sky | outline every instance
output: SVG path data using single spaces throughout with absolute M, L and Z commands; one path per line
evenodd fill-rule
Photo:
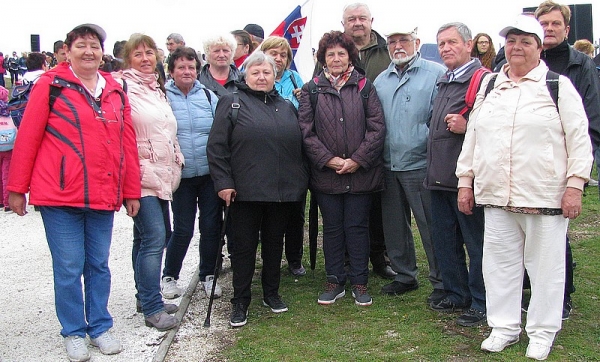
M 5 54 L 30 50 L 30 34 L 40 34 L 41 51 L 52 51 L 52 43 L 57 40 L 63 40 L 68 32 L 77 25 L 85 23 L 95 23 L 104 28 L 107 33 L 104 52 L 111 53 L 114 42 L 118 40 L 127 40 L 132 33 L 141 32 L 153 37 L 159 47 L 165 49 L 166 36 L 173 32 L 182 33 L 187 45 L 198 49 L 202 49 L 202 40 L 212 35 L 221 34 L 244 27 L 248 22 L 262 25 L 267 36 L 298 5 L 307 0 L 146 0 L 142 1 L 124 0 L 105 0 L 101 1 L 79 0 L 24 0 L 19 3 L 20 9 L 29 9 L 27 15 L 3 16 L 3 31 L 0 37 L 0 50 Z M 372 28 L 382 34 L 399 27 L 403 29 L 418 27 L 421 43 L 434 43 L 437 30 L 444 23 L 458 21 L 465 23 L 474 34 L 484 32 L 492 35 L 497 50 L 503 41 L 498 32 L 526 7 L 537 6 L 542 0 L 461 0 L 454 2 L 446 0 L 419 0 L 415 1 L 381 0 L 363 0 L 370 8 L 374 20 Z M 343 8 L 354 0 L 314 0 L 310 43 L 316 48 L 320 35 L 331 30 L 342 30 L 341 20 Z M 595 44 L 600 37 L 600 0 L 571 0 L 569 4 L 593 4 Z

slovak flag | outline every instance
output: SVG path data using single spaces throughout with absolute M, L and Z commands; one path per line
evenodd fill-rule
M 293 58 L 290 69 L 295 70 L 299 73 L 305 82 L 311 79 L 314 68 L 314 63 L 311 44 L 311 35 L 310 26 L 312 15 L 312 9 L 314 0 L 308 0 L 302 5 L 297 6 L 270 35 L 283 37 L 287 39 L 292 49 Z

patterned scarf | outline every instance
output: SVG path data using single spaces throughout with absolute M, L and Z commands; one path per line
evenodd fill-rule
M 331 74 L 326 66 L 324 68 L 324 74 L 326 78 L 327 79 L 331 82 L 332 86 L 338 91 L 343 87 L 350 77 L 351 74 L 354 69 L 353 65 L 351 64 L 350 64 L 347 70 L 343 73 L 336 77 Z

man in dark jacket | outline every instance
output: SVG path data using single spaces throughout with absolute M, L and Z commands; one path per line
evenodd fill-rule
M 547 65 L 550 70 L 563 75 L 569 78 L 581 96 L 589 123 L 588 130 L 591 139 L 594 155 L 600 145 L 600 82 L 593 61 L 588 56 L 573 49 L 567 42 L 571 13 L 568 6 L 559 4 L 552 1 L 545 1 L 538 6 L 535 12 L 535 16 L 544 29 L 543 50 L 540 57 Z M 572 308 L 571 295 L 575 290 L 573 279 L 573 259 L 570 244 L 567 237 L 566 277 L 565 292 L 563 306 L 563 319 L 568 319 Z
M 483 238 L 484 234 L 484 218 L 482 208 L 474 208 L 472 215 L 466 215 L 460 212 L 457 205 L 457 191 L 458 180 L 455 175 L 457 160 L 461 150 L 469 113 L 465 113 L 464 117 L 458 113 L 465 107 L 465 96 L 474 72 L 482 66 L 479 60 L 469 58 L 473 43 L 471 33 L 467 26 L 461 23 L 450 23 L 442 26 L 437 32 L 437 43 L 441 58 L 448 69 L 447 73 L 438 80 L 438 93 L 434 101 L 428 141 L 426 188 L 431 190 L 432 210 L 432 218 L 431 231 L 434 250 L 447 296 L 443 300 L 431 303 L 430 307 L 437 311 L 444 312 L 465 311 L 457 320 L 458 324 L 464 326 L 477 326 L 486 322 L 485 290 L 482 272 Z M 469 257 L 469 268 L 467 268 L 464 250 L 465 246 Z

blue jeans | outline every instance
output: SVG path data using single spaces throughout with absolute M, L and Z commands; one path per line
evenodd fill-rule
M 200 211 L 199 223 L 200 237 L 200 264 L 199 271 L 200 279 L 204 282 L 206 275 L 213 275 L 220 246 L 221 209 L 222 203 L 214 189 L 214 185 L 210 175 L 187 178 L 182 178 L 179 187 L 174 194 L 172 203 L 173 219 L 173 232 L 167 246 L 163 276 L 168 276 L 178 279 L 184 259 L 194 232 L 197 206 Z
M 482 270 L 483 242 L 484 232 L 484 213 L 482 207 L 473 207 L 473 215 L 466 215 L 458 210 L 457 201 L 457 192 L 432 190 L 431 194 L 432 218 L 431 230 L 434 250 L 439 268 L 441 272 L 444 288 L 448 294 L 448 298 L 456 304 L 471 307 L 480 311 L 486 311 L 485 292 Z M 469 256 L 469 266 L 467 269 L 465 247 Z
M 132 257 L 135 283 L 137 291 L 136 298 L 140 300 L 145 316 L 151 316 L 164 310 L 164 306 L 160 292 L 161 267 L 163 252 L 166 245 L 165 240 L 167 233 L 170 229 L 169 208 L 169 202 L 154 196 L 148 196 L 140 198 L 140 208 L 138 214 L 134 217 L 133 244 Z
M 352 285 L 366 285 L 368 281 L 368 265 L 370 249 L 369 236 L 369 216 L 371 208 L 372 194 L 326 194 L 319 192 L 314 192 L 323 217 L 323 248 L 325 259 L 325 268 L 328 276 L 336 276 L 340 284 L 346 284 L 346 272 L 344 267 L 346 250 L 349 256 L 350 266 L 350 273 L 349 278 Z
M 61 336 L 76 336 L 85 338 L 86 333 L 92 338 L 96 338 L 113 326 L 113 320 L 107 308 L 110 291 L 111 277 L 108 263 L 113 224 L 114 212 L 70 207 L 39 206 L 52 259 L 54 278 L 55 304 L 57 316 L 62 327 Z M 82 293 L 81 276 L 85 279 Z

